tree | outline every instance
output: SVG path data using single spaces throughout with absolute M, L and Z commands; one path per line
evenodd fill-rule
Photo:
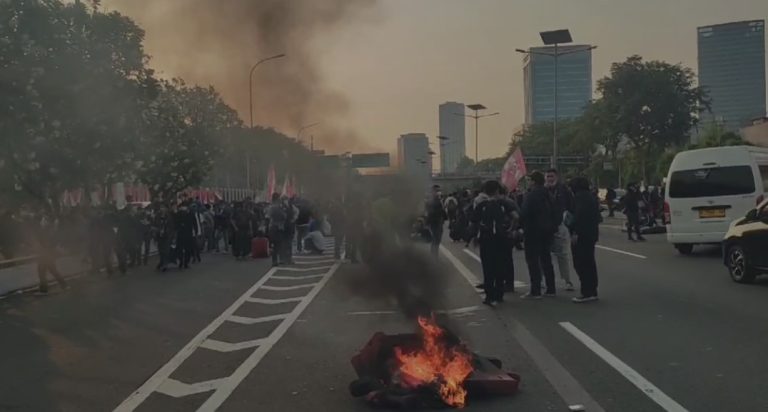
M 130 170 L 139 142 L 138 136 L 145 99 L 152 89 L 151 72 L 145 66 L 146 58 L 142 47 L 143 31 L 130 20 L 116 13 L 103 13 L 80 3 L 66 4 L 56 0 L 36 1 L 0 1 L 0 20 L 9 23 L 0 25 L 0 103 L 5 109 L 0 114 L 0 141 L 4 149 L 0 154 L 0 192 L 15 203 L 32 203 L 42 206 L 54 206 L 61 193 L 66 189 L 86 188 L 109 181 Z
M 630 56 L 625 62 L 613 64 L 609 76 L 598 81 L 598 91 L 601 96 L 597 101 L 598 119 L 604 119 L 606 130 L 600 135 L 615 138 L 626 136 L 631 142 L 644 179 L 648 179 L 647 166 L 653 163 L 654 157 L 670 147 L 678 146 L 689 140 L 690 130 L 698 123 L 697 114 L 709 108 L 708 97 L 702 88 L 694 86 L 696 76 L 691 69 L 658 61 L 643 62 L 641 56 Z
M 168 82 L 162 82 L 158 98 L 151 104 L 147 114 L 146 132 L 150 135 L 146 142 L 145 154 L 146 160 L 142 163 L 139 179 L 148 186 L 154 199 L 168 201 L 176 198 L 177 194 L 189 188 L 201 184 L 210 171 L 218 152 L 229 135 L 238 131 L 242 125 L 234 110 L 225 104 L 213 88 L 189 87 L 179 80 Z

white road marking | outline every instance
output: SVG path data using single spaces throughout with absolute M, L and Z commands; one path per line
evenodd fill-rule
M 216 411 L 242 381 L 259 363 L 269 351 L 282 337 L 290 327 L 298 318 L 310 303 L 323 288 L 337 270 L 339 266 L 339 262 L 329 270 L 327 274 L 318 284 L 315 288 L 311 290 L 304 300 L 297 305 L 286 320 L 277 327 L 272 333 L 268 342 L 258 347 L 254 353 L 232 374 L 228 380 L 221 385 L 214 393 L 198 410 L 198 412 L 212 412 Z
M 210 391 L 218 387 L 227 378 L 217 379 L 192 384 L 188 384 L 170 378 L 166 380 L 158 387 L 157 392 L 176 398 L 179 398 L 187 396 Z
M 513 318 L 508 318 L 504 320 L 511 324 L 513 334 L 523 348 L 542 372 L 547 379 L 565 402 L 570 405 L 577 404 L 585 404 L 590 412 L 606 412 L 603 408 L 592 398 L 580 384 L 554 357 L 539 340 L 535 338 L 527 328 Z M 478 279 L 468 268 L 445 247 L 441 245 L 440 250 L 472 287 L 474 287 Z
M 320 270 L 327 270 L 331 268 L 333 266 L 320 266 L 316 267 L 301 268 L 287 267 L 279 267 L 278 269 L 282 271 L 295 272 L 306 272 Z
M 185 346 L 164 365 L 140 387 L 135 391 L 116 408 L 114 412 L 128 412 L 132 411 L 145 401 L 147 397 L 159 387 L 200 345 L 211 334 L 222 324 L 233 315 L 235 311 L 273 275 L 277 270 L 277 268 L 272 268 L 257 282 L 218 317 L 202 330 Z
M 272 268 L 220 315 L 204 328 L 164 365 L 157 370 L 152 376 L 115 408 L 115 412 L 132 412 L 162 386 L 167 391 L 178 395 L 205 387 L 207 391 L 216 390 L 198 410 L 202 412 L 213 412 L 229 397 L 234 390 L 292 325 L 338 269 L 338 263 L 329 268 L 326 273 L 318 275 L 322 278 L 316 285 L 289 313 L 281 315 L 283 320 L 268 337 L 263 340 L 244 342 L 227 347 L 228 349 L 237 346 L 256 345 L 256 349 L 237 369 L 231 376 L 217 380 L 194 384 L 176 384 L 169 379 L 170 375 L 203 344 L 220 349 L 224 347 L 207 338 L 225 322 L 230 320 L 242 323 L 251 323 L 250 319 L 263 322 L 265 318 L 249 318 L 233 316 L 235 312 L 258 290 L 282 268 Z
M 212 339 L 207 339 L 201 343 L 200 347 L 207 349 L 225 353 L 230 352 L 256 347 L 264 344 L 268 340 L 262 339 L 233 343 L 220 341 Z
M 614 225 L 601 224 L 600 226 L 602 229 L 602 227 L 614 229 L 621 230 L 626 229 L 626 226 Z
M 304 261 L 296 261 L 295 264 L 298 265 L 307 265 L 322 264 L 335 263 L 335 259 L 326 259 L 324 260 Z
M 562 327 L 593 352 L 621 374 L 634 385 L 666 411 L 671 412 L 688 412 L 685 408 L 672 399 L 633 369 L 575 326 L 569 322 L 559 322 Z
M 465 254 L 466 254 L 475 260 L 480 263 L 482 263 L 482 261 L 480 257 L 472 251 L 466 248 L 463 249 L 463 250 Z M 517 288 L 524 288 L 528 286 L 528 283 L 520 281 L 515 280 L 513 285 Z
M 316 275 L 312 275 L 290 276 L 282 276 L 278 275 L 272 276 L 272 279 L 285 280 L 303 280 L 307 279 L 320 278 L 326 275 L 322 274 L 317 274 Z
M 596 248 L 621 254 L 642 259 L 647 259 L 647 257 L 645 256 L 629 252 L 604 246 L 599 245 L 595 245 Z
M 227 321 L 246 325 L 250 325 L 280 320 L 287 318 L 288 314 L 278 314 L 280 315 L 275 315 L 256 318 L 246 317 L 233 315 L 228 318 Z
M 252 303 L 272 305 L 276 305 L 286 303 L 291 303 L 303 301 L 304 297 L 300 297 L 280 299 L 274 299 L 258 298 L 250 297 L 246 299 L 246 302 Z
M 314 287 L 317 283 L 312 283 L 308 284 L 304 284 L 292 286 L 274 286 L 266 285 L 262 286 L 261 290 L 282 291 L 286 291 L 295 290 Z

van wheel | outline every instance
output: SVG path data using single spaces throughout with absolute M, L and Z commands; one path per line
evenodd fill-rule
M 692 254 L 693 248 L 693 244 L 674 244 L 675 247 L 681 255 L 688 255 Z
M 754 282 L 756 275 L 755 271 L 749 267 L 746 254 L 740 245 L 733 245 L 728 249 L 727 256 L 727 266 L 732 280 L 738 283 L 750 283 Z

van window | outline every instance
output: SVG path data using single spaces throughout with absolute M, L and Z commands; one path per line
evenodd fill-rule
M 762 179 L 763 184 L 764 192 L 768 193 L 768 165 L 760 165 L 759 168 Z
M 708 197 L 750 194 L 755 192 L 754 178 L 751 166 L 735 166 L 686 170 L 673 172 L 669 186 L 669 198 L 685 198 Z

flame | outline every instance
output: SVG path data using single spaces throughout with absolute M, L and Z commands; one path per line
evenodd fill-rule
M 419 317 L 418 322 L 422 332 L 422 345 L 418 350 L 407 353 L 400 347 L 395 347 L 395 356 L 398 361 L 398 372 L 402 385 L 411 388 L 415 388 L 427 385 L 437 385 L 440 397 L 447 405 L 459 408 L 465 406 L 467 393 L 462 384 L 473 370 L 469 350 L 463 345 L 448 346 L 443 339 L 445 330 L 438 326 L 433 318 Z

